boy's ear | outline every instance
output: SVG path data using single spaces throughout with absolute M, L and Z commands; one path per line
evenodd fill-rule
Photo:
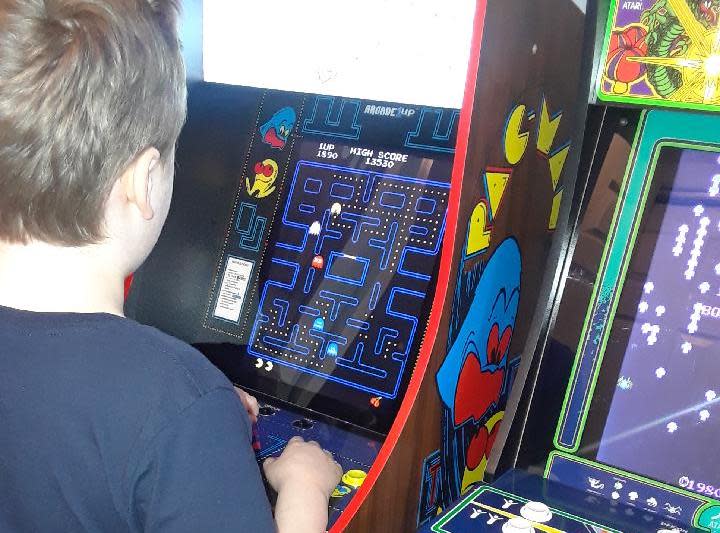
M 150 220 L 154 217 L 154 212 L 151 200 L 151 194 L 153 185 L 154 171 L 160 163 L 160 153 L 156 148 L 151 147 L 142 151 L 127 168 L 122 178 L 122 187 L 128 202 L 136 206 L 145 220 Z

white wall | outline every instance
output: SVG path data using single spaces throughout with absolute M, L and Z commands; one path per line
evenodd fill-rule
M 363 0 L 355 2 L 338 0 L 205 0 L 203 8 L 204 53 L 203 58 L 204 77 L 206 81 L 445 107 L 461 107 L 469 55 L 475 0 Z
M 180 35 L 183 45 L 183 55 L 185 60 L 188 80 L 193 81 L 201 80 L 203 75 L 202 58 L 203 37 L 202 36 L 202 20 L 203 0 L 184 0 L 182 3 L 182 18 L 180 22 Z

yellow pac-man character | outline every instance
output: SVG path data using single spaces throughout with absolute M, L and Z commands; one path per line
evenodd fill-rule
M 278 165 L 273 159 L 267 159 L 260 163 L 256 163 L 254 167 L 255 175 L 251 186 L 250 178 L 246 178 L 246 186 L 248 194 L 252 197 L 261 198 L 265 198 L 274 192 L 275 188 L 275 183 L 278 173 Z
M 525 118 L 526 110 L 526 105 L 516 105 L 507 118 L 505 130 L 503 134 L 503 140 L 506 159 L 510 165 L 516 165 L 522 158 L 526 152 L 529 140 L 530 133 L 522 129 Z

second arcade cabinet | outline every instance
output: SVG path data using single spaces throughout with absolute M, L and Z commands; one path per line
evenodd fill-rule
M 715 1 L 677 0 L 611 1 L 607 11 L 607 29 L 598 49 L 596 90 L 599 102 L 590 109 L 577 190 L 571 218 L 576 222 L 567 255 L 561 260 L 564 277 L 547 310 L 554 323 L 533 353 L 523 360 L 506 414 L 506 425 L 491 458 L 485 484 L 475 487 L 427 529 L 436 533 L 541 531 L 639 533 L 720 532 L 720 470 L 718 466 L 718 373 L 720 237 L 720 138 L 718 67 L 720 4 Z M 642 105 L 634 108 L 611 107 L 615 103 Z

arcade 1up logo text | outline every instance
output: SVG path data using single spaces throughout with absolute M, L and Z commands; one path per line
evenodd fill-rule
M 364 114 L 368 115 L 388 117 L 411 117 L 415 115 L 416 109 L 399 106 L 390 106 L 367 104 L 364 110 Z

